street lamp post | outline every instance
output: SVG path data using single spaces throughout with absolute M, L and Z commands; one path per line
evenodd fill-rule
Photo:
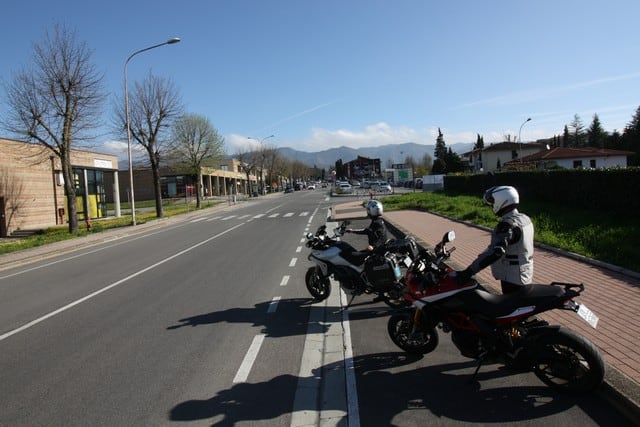
M 519 148 L 519 159 L 522 164 L 522 151 L 521 132 L 522 128 L 527 122 L 531 121 L 531 117 L 529 117 L 522 123 L 520 127 L 518 136 Z
M 247 139 L 258 141 L 259 145 L 259 149 L 263 149 L 262 145 L 265 140 L 271 138 L 276 137 L 273 134 L 268 136 L 261 139 L 256 138 L 252 137 L 247 137 Z M 260 171 L 261 181 L 261 188 L 260 192 L 264 195 L 264 179 L 263 168 L 263 164 L 262 162 Z M 263 154 L 260 155 L 263 156 Z
M 135 207 L 134 194 L 134 187 L 132 163 L 132 151 L 131 142 L 130 121 L 129 110 L 128 95 L 127 72 L 127 66 L 130 60 L 135 56 L 143 52 L 159 47 L 170 44 L 174 44 L 180 42 L 180 38 L 175 37 L 170 39 L 165 42 L 141 49 L 131 54 L 124 63 L 125 108 L 125 115 L 127 135 L 128 160 L 129 172 L 130 199 L 131 211 L 131 223 L 134 227 L 136 224 Z

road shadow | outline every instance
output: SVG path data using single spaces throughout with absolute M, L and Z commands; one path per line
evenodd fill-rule
M 316 318 L 323 319 L 322 313 L 327 307 L 313 305 L 314 301 L 310 298 L 295 298 L 293 299 L 283 299 L 279 301 L 277 310 L 278 318 L 269 314 L 269 310 L 272 306 L 272 301 L 256 303 L 253 308 L 234 308 L 195 315 L 190 317 L 179 319 L 177 324 L 168 326 L 166 330 L 176 330 L 187 327 L 195 327 L 228 323 L 238 323 L 249 324 L 255 327 L 263 326 L 261 332 L 268 337 L 278 337 L 306 335 L 310 328 L 315 333 L 325 333 L 329 328 L 327 321 L 317 322 L 310 324 L 309 319 Z M 282 322 L 282 316 L 291 320 L 287 322 Z M 318 315 L 310 316 L 313 311 L 318 311 Z
M 595 394 L 578 397 L 561 394 L 543 385 L 519 385 L 512 377 L 516 375 L 533 375 L 528 373 L 522 374 L 494 365 L 482 367 L 474 381 L 472 377 L 477 363 L 473 360 L 441 364 L 396 372 L 389 371 L 420 360 L 406 358 L 405 352 L 362 355 L 354 358 L 353 363 L 359 395 L 360 420 L 362 425 L 392 425 L 404 411 L 427 410 L 443 421 L 448 419 L 466 423 L 526 423 L 560 414 L 577 405 L 599 425 L 631 426 L 629 422 Z M 535 383 L 536 379 L 532 378 L 526 384 Z
M 612 409 L 608 410 L 595 394 L 578 398 L 560 394 L 545 386 L 501 386 L 483 389 L 483 383 L 489 380 L 514 375 L 511 371 L 499 369 L 488 369 L 479 373 L 477 382 L 471 383 L 469 371 L 473 373 L 474 361 L 443 364 L 411 369 L 411 365 L 423 359 L 423 356 L 414 356 L 399 352 L 360 355 L 352 360 L 357 382 L 360 424 L 364 426 L 392 426 L 397 424 L 403 413 L 419 410 L 427 410 L 439 419 L 440 424 L 445 425 L 448 419 L 455 422 L 505 424 L 539 422 L 549 416 L 549 422 L 560 421 L 553 416 L 560 414 L 577 405 L 598 425 L 632 426 L 626 419 Z M 178 404 L 170 410 L 168 416 L 171 421 L 190 421 L 210 419 L 212 426 L 233 426 L 242 422 L 272 420 L 291 413 L 298 381 L 314 381 L 328 371 L 343 368 L 343 362 L 335 362 L 314 370 L 314 378 L 302 378 L 291 375 L 281 375 L 264 382 L 237 384 L 206 399 L 193 399 Z M 307 403 L 307 407 L 297 409 L 306 411 L 318 411 L 314 403 Z M 323 410 L 342 410 L 342 408 L 326 408 Z M 389 372 L 400 368 L 403 372 Z M 430 421 L 425 419 L 423 424 L 427 425 Z

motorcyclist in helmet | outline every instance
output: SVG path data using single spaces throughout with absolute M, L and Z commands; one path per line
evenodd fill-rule
M 495 279 L 500 280 L 503 294 L 521 289 L 532 282 L 533 272 L 534 237 L 534 227 L 529 217 L 518 211 L 519 195 L 516 189 L 510 186 L 497 186 L 488 189 L 484 194 L 483 198 L 484 202 L 492 207 L 494 213 L 500 217 L 500 221 L 492 232 L 490 244 L 466 269 L 457 273 L 458 283 L 466 283 L 471 276 L 490 265 Z
M 371 220 L 371 222 L 367 228 L 359 229 L 346 229 L 345 231 L 348 233 L 360 234 L 368 236 L 368 245 L 367 250 L 372 251 L 377 247 L 383 245 L 387 240 L 387 230 L 382 218 L 383 210 L 383 205 L 377 200 L 370 200 L 366 206 L 367 215 Z

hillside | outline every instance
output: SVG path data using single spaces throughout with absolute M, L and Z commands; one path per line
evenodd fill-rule
M 401 163 L 407 156 L 411 156 L 418 161 L 427 153 L 433 158 L 435 145 L 425 145 L 408 142 L 410 143 L 385 145 L 374 147 L 366 147 L 357 149 L 346 147 L 333 148 L 317 152 L 304 152 L 288 147 L 279 148 L 279 152 L 284 156 L 292 160 L 298 160 L 310 166 L 316 166 L 321 168 L 333 166 L 337 160 L 341 160 L 345 163 L 355 159 L 359 156 L 370 158 L 379 158 L 385 168 L 389 159 L 394 163 Z M 470 151 L 473 147 L 473 143 L 458 143 L 450 146 L 453 151 L 459 154 Z

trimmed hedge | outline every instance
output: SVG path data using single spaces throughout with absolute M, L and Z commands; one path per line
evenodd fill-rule
M 537 200 L 562 205 L 570 205 L 591 210 L 596 209 L 628 215 L 634 212 L 640 212 L 640 168 L 617 168 L 613 169 L 582 170 L 578 169 L 556 169 L 552 170 L 503 172 L 471 175 L 448 175 L 444 177 L 444 192 L 451 195 L 464 194 L 481 196 L 488 187 L 499 185 L 510 185 L 516 188 L 523 200 Z

